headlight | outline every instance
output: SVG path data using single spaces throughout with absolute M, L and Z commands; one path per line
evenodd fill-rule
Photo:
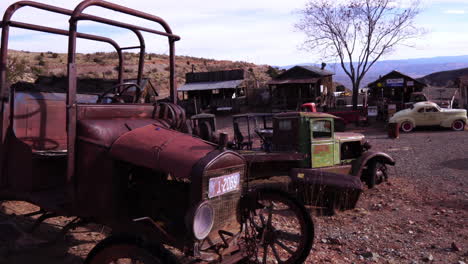
M 211 231 L 214 224 L 214 209 L 207 200 L 199 205 L 196 209 L 194 215 L 193 213 L 192 229 L 195 239 L 201 240 L 207 237 Z

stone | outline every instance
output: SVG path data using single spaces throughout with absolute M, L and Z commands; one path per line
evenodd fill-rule
M 365 252 L 361 254 L 361 256 L 367 259 L 374 260 L 372 261 L 377 261 L 379 257 L 380 257 L 378 253 L 370 252 Z
M 461 248 L 454 242 L 452 242 L 451 245 L 451 249 L 454 251 L 461 251 Z
M 426 256 L 421 259 L 425 262 L 430 262 L 434 260 L 434 256 L 433 258 L 432 254 L 430 254 Z

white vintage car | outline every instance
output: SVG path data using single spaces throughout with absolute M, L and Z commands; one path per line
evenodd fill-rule
M 405 109 L 395 113 L 393 117 L 390 118 L 389 123 L 398 123 L 403 132 L 409 132 L 418 126 L 436 126 L 438 125 L 444 127 L 451 128 L 456 131 L 463 131 L 467 122 L 467 110 L 461 109 L 449 109 L 441 108 L 435 103 L 428 101 L 424 102 L 415 103 L 410 109 Z

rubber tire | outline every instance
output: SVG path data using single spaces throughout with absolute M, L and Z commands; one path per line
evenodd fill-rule
M 451 130 L 458 131 L 464 131 L 465 127 L 465 123 L 461 120 L 455 120 L 452 124 L 451 128 L 453 129 Z M 461 128 L 456 128 L 455 125 L 457 123 L 461 123 Z
M 146 262 L 143 263 L 166 264 L 181 264 L 172 253 L 159 244 L 145 245 L 141 239 L 135 236 L 129 235 L 115 235 L 107 238 L 98 243 L 89 253 L 85 259 L 84 264 L 109 264 L 112 260 L 112 258 L 124 258 L 129 256 L 127 255 L 136 255 Z
M 368 166 L 368 170 L 367 168 L 368 174 L 366 179 L 366 183 L 369 189 L 376 187 L 374 186 L 381 183 L 387 178 L 387 175 L 384 176 L 385 179 L 383 179 L 379 183 L 376 177 L 378 165 L 386 166 L 386 165 L 378 161 L 371 161 Z
M 257 192 L 261 192 L 260 196 L 263 197 L 274 196 L 280 196 L 284 199 L 289 201 L 292 205 L 296 207 L 300 216 L 304 219 L 305 229 L 306 229 L 305 233 L 307 234 L 306 238 L 306 242 L 304 244 L 304 250 L 296 258 L 293 263 L 304 263 L 304 262 L 310 254 L 313 244 L 316 231 L 314 223 L 310 214 L 302 203 L 301 203 L 295 198 L 289 194 L 278 190 L 261 189 Z
M 403 132 L 407 133 L 411 132 L 414 128 L 414 125 L 409 121 L 405 121 L 401 123 L 400 127 Z M 406 124 L 407 125 L 411 126 L 410 127 L 405 129 Z

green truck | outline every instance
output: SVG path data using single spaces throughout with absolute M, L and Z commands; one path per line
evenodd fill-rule
M 297 112 L 288 112 L 275 114 L 249 114 L 233 115 L 234 140 L 230 146 L 244 157 L 248 164 L 249 178 L 260 182 L 266 179 L 280 179 L 278 184 L 289 191 L 295 193 L 304 203 L 334 209 L 346 209 L 354 207 L 365 182 L 369 189 L 386 180 L 388 176 L 387 165 L 394 165 L 396 161 L 386 153 L 371 151 L 371 147 L 363 134 L 358 133 L 344 132 L 341 118 L 325 113 Z

